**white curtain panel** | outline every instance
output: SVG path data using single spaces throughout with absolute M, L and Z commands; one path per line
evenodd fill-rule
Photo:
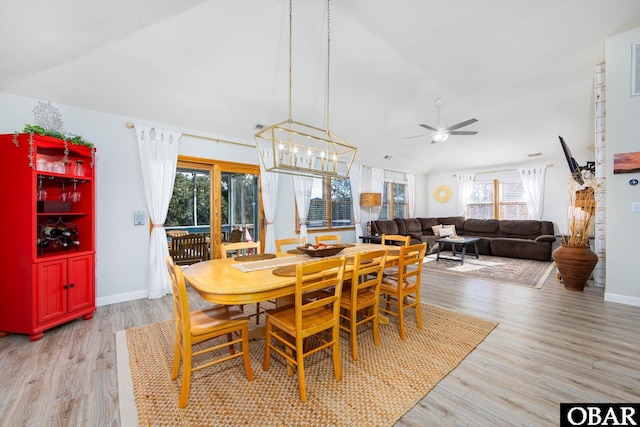
M 266 171 L 261 161 L 260 164 L 261 193 L 266 225 L 265 228 L 265 242 L 264 253 L 275 253 L 276 251 L 274 226 L 273 222 L 275 218 L 275 214 L 277 207 L 277 199 L 278 179 L 279 175 L 276 173 Z
M 380 168 L 376 168 L 372 167 L 371 170 L 372 175 L 371 190 L 374 193 L 378 193 L 382 194 L 385 185 L 384 180 L 384 169 Z M 371 221 L 376 220 L 379 218 L 381 207 L 374 207 L 372 210 L 372 218 L 370 218 Z
M 170 279 L 167 272 L 165 259 L 169 255 L 166 232 L 164 226 L 173 189 L 177 164 L 178 152 L 178 143 L 181 133 L 167 131 L 136 125 L 135 128 L 138 144 L 145 195 L 146 204 L 153 227 L 151 233 L 150 242 L 149 270 L 147 287 L 149 299 L 159 298 L 171 292 Z
M 415 211 L 415 175 L 407 174 L 406 179 L 407 177 L 407 193 L 406 195 L 408 206 L 407 218 L 413 218 L 416 216 Z
M 458 189 L 458 205 L 457 203 L 458 211 L 460 216 L 464 216 L 466 212 L 468 202 L 472 194 L 474 183 L 475 178 L 475 174 L 463 174 L 457 173 Z
M 360 195 L 362 191 L 362 165 L 353 163 L 349 173 L 350 184 L 351 188 L 352 204 L 353 213 L 355 225 L 356 242 L 358 242 L 360 237 L 363 235 L 361 220 Z
M 294 176 L 293 183 L 299 221 L 298 225 L 300 232 L 300 238 L 305 238 L 308 242 L 307 235 L 307 227 L 306 223 L 307 221 L 313 183 L 313 178 L 304 176 Z
M 541 220 L 543 211 L 544 190 L 546 169 L 546 165 L 526 168 L 518 168 L 517 170 L 520 175 L 524 190 L 524 195 L 523 195 L 532 218 L 536 220 Z

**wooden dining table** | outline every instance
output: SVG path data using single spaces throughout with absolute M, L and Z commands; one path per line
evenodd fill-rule
M 321 259 L 302 254 L 278 253 L 275 258 L 262 260 L 244 262 L 230 258 L 209 260 L 193 264 L 184 269 L 184 275 L 186 280 L 199 294 L 205 300 L 217 304 L 234 305 L 255 303 L 287 297 L 293 295 L 296 280 L 295 275 L 287 276 L 276 275 L 273 271 L 278 268 Z M 353 269 L 353 259 L 356 253 L 378 250 L 383 246 L 376 244 L 355 244 L 343 249 L 336 257 L 347 256 L 347 261 L 344 278 L 350 279 Z M 397 265 L 398 257 L 398 250 L 391 247 L 385 246 L 388 250 L 386 267 Z

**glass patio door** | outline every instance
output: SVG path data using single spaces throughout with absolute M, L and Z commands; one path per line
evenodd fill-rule
M 206 159 L 180 157 L 178 163 L 173 193 L 166 222 L 166 230 L 177 230 L 204 234 L 209 237 L 211 258 L 221 257 L 219 247 L 222 242 L 237 241 L 263 241 L 262 218 L 259 185 L 259 166 L 225 162 Z

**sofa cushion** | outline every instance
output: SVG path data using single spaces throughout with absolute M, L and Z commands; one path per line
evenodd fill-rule
M 417 218 L 421 225 L 423 234 L 429 234 L 427 235 L 433 234 L 431 227 L 435 225 L 438 225 L 438 220 L 435 218 Z
M 465 234 L 469 235 L 478 236 L 496 236 L 499 228 L 499 220 L 495 219 L 467 219 L 464 223 Z
M 392 220 L 379 220 L 375 221 L 372 221 L 372 232 L 377 235 L 388 234 L 400 234 L 397 223 Z
M 551 259 L 552 249 L 551 243 L 547 242 L 535 242 L 534 240 L 530 240 L 515 238 L 495 238 L 490 240 L 491 252 L 492 255 L 496 256 L 544 261 L 548 261 Z
M 394 219 L 398 226 L 399 233 L 403 235 L 422 234 L 422 227 L 420 223 L 417 219 L 413 218 L 407 219 L 399 218 Z
M 458 216 L 460 217 L 449 217 L 437 218 L 437 220 L 439 224 L 448 225 L 454 225 L 456 230 L 457 234 L 460 235 L 464 234 L 464 224 L 465 220 L 464 217 Z
M 501 220 L 499 223 L 499 232 L 497 237 L 510 237 L 533 240 L 541 234 L 541 222 L 534 220 Z

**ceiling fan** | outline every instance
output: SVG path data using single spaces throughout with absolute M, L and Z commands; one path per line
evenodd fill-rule
M 444 101 L 442 98 L 436 98 L 435 103 L 438 110 L 438 124 L 434 127 L 424 124 L 419 124 L 419 126 L 434 132 L 430 134 L 432 139 L 432 143 L 443 142 L 447 140 L 450 135 L 476 135 L 478 131 L 462 131 L 456 130 L 479 121 L 474 118 L 449 126 L 441 124 L 440 117 L 441 111 Z M 421 137 L 425 136 L 425 134 L 402 138 L 407 139 Z

